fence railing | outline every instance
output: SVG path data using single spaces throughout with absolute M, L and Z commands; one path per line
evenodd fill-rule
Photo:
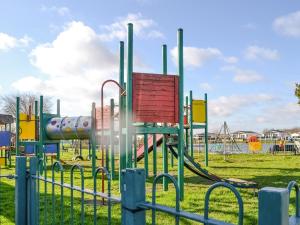
M 39 201 L 39 195 L 41 195 L 40 184 L 41 180 L 44 184 L 44 207 L 48 206 L 47 197 L 47 184 L 51 184 L 51 212 L 50 217 L 48 216 L 47 209 L 44 209 L 44 219 L 43 224 L 57 224 L 55 212 L 57 207 L 60 209 L 60 213 L 59 224 L 65 224 L 65 214 L 69 214 L 70 214 L 70 224 L 85 224 L 85 196 L 87 195 L 92 196 L 93 220 L 94 225 L 98 224 L 97 221 L 97 204 L 98 206 L 97 198 L 100 198 L 103 202 L 105 201 L 107 208 L 107 223 L 111 225 L 111 202 L 120 203 L 120 198 L 111 195 L 111 180 L 109 172 L 104 168 L 97 168 L 92 178 L 93 180 L 93 190 L 85 188 L 84 170 L 82 166 L 76 164 L 71 167 L 70 172 L 70 184 L 64 182 L 64 168 L 60 162 L 55 162 L 51 167 L 51 179 L 47 178 L 47 166 L 45 161 L 32 157 L 30 160 L 30 170 L 36 171 L 38 173 L 29 173 L 32 180 L 32 186 L 37 186 L 37 189 L 31 188 L 31 192 L 36 192 L 37 196 L 36 201 Z M 107 179 L 107 193 L 102 193 L 97 190 L 98 183 L 97 180 L 99 173 L 103 173 Z M 80 193 L 80 219 L 76 221 L 74 219 L 74 192 Z M 39 212 L 34 211 L 36 203 L 32 203 L 32 208 L 29 209 L 31 217 L 29 221 L 29 225 L 35 225 L 40 224 Z M 64 209 L 65 201 L 66 198 L 64 193 L 65 189 L 70 190 L 70 209 L 69 213 Z M 74 185 L 75 170 L 79 172 L 80 182 L 80 186 Z M 55 187 L 60 189 L 59 195 L 60 197 L 58 205 L 56 198 Z M 56 181 L 56 174 L 59 174 L 59 181 Z M 35 200 L 31 198 L 33 202 Z
M 65 182 L 65 169 L 59 162 L 55 162 L 51 167 L 51 178 L 47 178 L 47 166 L 45 161 L 31 157 L 28 169 L 26 166 L 26 157 L 17 157 L 16 162 L 16 170 L 15 175 L 1 175 L 0 178 L 4 178 L 15 179 L 15 224 L 20 225 L 57 224 L 66 224 L 66 219 L 68 224 L 98 224 L 97 220 L 98 216 L 98 204 L 97 199 L 105 200 L 107 209 L 107 213 L 106 218 L 107 224 L 142 225 L 146 225 L 146 212 L 150 211 L 152 224 L 157 224 L 157 220 L 156 216 L 157 212 L 165 213 L 174 217 L 174 223 L 178 225 L 182 218 L 202 224 L 209 225 L 231 225 L 229 223 L 209 217 L 209 213 L 210 197 L 214 190 L 221 187 L 229 189 L 234 195 L 237 200 L 238 208 L 237 216 L 239 225 L 243 225 L 244 213 L 243 200 L 236 188 L 229 184 L 221 182 L 213 184 L 208 190 L 205 196 L 204 203 L 204 214 L 202 215 L 181 210 L 180 206 L 178 186 L 176 179 L 168 174 L 161 174 L 154 178 L 152 186 L 152 195 L 151 202 L 146 202 L 146 188 L 145 171 L 142 169 L 127 169 L 122 171 L 121 176 L 121 198 L 111 195 L 111 178 L 109 172 L 104 168 L 98 168 L 93 177 L 93 189 L 87 189 L 84 174 L 84 168 L 79 165 L 72 166 L 70 170 L 70 183 Z M 267 187 L 260 190 L 258 196 L 258 225 L 296 225 L 300 224 L 300 209 L 299 186 L 295 181 L 291 181 L 287 188 L 279 188 Z M 156 200 L 157 190 L 157 184 L 163 177 L 167 178 L 174 186 L 175 190 L 175 207 L 171 207 L 159 204 L 158 205 Z M 121 203 L 121 221 L 112 222 L 112 202 L 117 203 Z M 106 177 L 107 193 L 97 191 L 97 178 L 102 171 Z M 85 204 L 86 196 L 92 197 L 92 220 L 87 221 Z M 296 213 L 290 217 L 289 214 L 290 194 L 294 188 L 296 193 L 295 202 Z M 70 200 L 68 212 L 65 202 L 66 198 Z M 75 193 L 79 193 L 78 202 L 75 202 Z M 75 185 L 75 171 L 76 173 L 76 180 L 80 183 L 79 187 Z M 43 200 L 44 207 L 41 211 L 40 200 Z M 79 209 L 75 219 L 74 208 Z M 69 196 L 65 194 L 66 189 L 70 192 Z M 58 208 L 60 211 L 59 215 L 55 215 Z M 40 212 L 43 212 L 43 222 L 41 218 Z M 45 191 L 41 193 L 42 185 Z M 50 184 L 51 188 L 47 189 Z
M 213 190 L 220 187 L 224 187 L 232 191 L 237 199 L 239 208 L 238 219 L 238 225 L 242 225 L 244 213 L 243 210 L 243 201 L 238 191 L 230 184 L 222 182 L 216 183 L 209 188 L 205 196 L 205 200 L 204 215 L 200 215 L 180 210 L 179 189 L 177 182 L 173 177 L 168 174 L 163 174 L 159 175 L 154 179 L 152 187 L 152 202 L 146 202 L 145 177 L 144 169 L 127 169 L 122 172 L 122 185 L 121 189 L 122 197 L 122 209 L 124 213 L 122 215 L 122 224 L 127 225 L 146 225 L 146 210 L 151 208 L 152 214 L 152 225 L 156 224 L 156 210 L 174 216 L 176 225 L 178 225 L 180 218 L 184 218 L 193 221 L 209 225 L 229 225 L 229 223 L 211 218 L 209 218 L 209 208 L 210 196 Z M 164 177 L 166 177 L 174 185 L 176 197 L 175 204 L 176 204 L 175 208 L 157 204 L 156 201 L 156 186 L 158 181 Z

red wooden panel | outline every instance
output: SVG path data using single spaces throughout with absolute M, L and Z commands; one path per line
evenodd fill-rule
M 175 121 L 178 122 L 179 122 L 179 96 L 178 92 L 179 88 L 179 79 L 177 76 L 176 80 L 174 77 L 175 86 L 175 90 L 176 90 L 174 98 L 175 105 L 174 109 L 175 107 Z
M 110 107 L 108 106 L 104 106 L 103 116 L 104 124 L 103 123 L 104 129 L 110 129 Z M 96 130 L 101 130 L 101 107 L 97 107 L 96 110 Z
M 133 97 L 132 101 L 133 105 L 133 122 L 150 122 L 173 123 L 178 123 L 178 76 L 174 75 L 153 74 L 139 73 L 133 73 L 133 80 L 132 84 L 133 88 Z

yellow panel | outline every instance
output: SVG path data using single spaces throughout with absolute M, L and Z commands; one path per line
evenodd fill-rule
M 20 130 L 19 132 L 20 136 L 20 140 L 34 140 L 35 138 L 35 117 L 36 116 L 32 115 L 28 118 L 28 117 L 26 114 L 22 113 L 20 113 Z
M 5 166 L 5 157 L 0 157 L 0 166 Z
M 192 102 L 193 118 L 193 122 L 198 123 L 204 123 L 206 122 L 206 118 L 205 113 L 206 112 L 205 101 L 203 100 L 193 100 Z
M 260 142 L 249 142 L 249 150 L 252 151 L 261 151 L 262 149 L 262 143 Z

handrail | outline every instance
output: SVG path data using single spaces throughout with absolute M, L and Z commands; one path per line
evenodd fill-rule
M 84 180 L 83 169 L 81 165 L 77 164 L 76 164 L 71 167 L 71 187 L 71 197 L 70 195 L 71 203 L 71 208 L 70 206 L 71 214 L 71 224 L 75 223 L 74 222 L 74 188 L 73 190 L 74 182 L 74 173 L 75 169 L 79 170 L 80 174 L 81 183 L 81 224 L 84 224 L 84 192 L 82 192 L 82 191 L 84 188 Z
M 223 182 L 218 182 L 209 187 L 208 191 L 206 193 L 205 198 L 204 217 L 207 221 L 209 213 L 209 202 L 210 196 L 213 190 L 217 189 L 215 188 L 223 187 L 227 188 L 234 193 L 235 197 L 237 198 L 239 207 L 238 220 L 238 225 L 243 225 L 243 221 L 244 211 L 243 202 L 242 198 L 240 194 L 235 187 L 227 183 Z
M 164 173 L 155 177 L 153 181 L 152 190 L 152 205 L 155 205 L 156 203 L 156 187 L 158 180 L 164 177 L 165 177 L 171 181 L 174 185 L 176 194 L 176 205 L 175 209 L 177 213 L 178 212 L 180 211 L 180 203 L 179 188 L 177 182 L 174 177 L 166 173 Z M 152 208 L 152 224 L 155 225 L 156 221 L 156 207 Z M 179 218 L 176 214 L 175 216 L 175 224 L 178 225 L 179 223 Z
M 287 187 L 287 188 L 289 192 L 289 197 L 290 197 L 291 192 L 294 186 L 296 193 L 296 217 L 300 217 L 299 206 L 299 186 L 297 182 L 295 181 L 290 181 Z

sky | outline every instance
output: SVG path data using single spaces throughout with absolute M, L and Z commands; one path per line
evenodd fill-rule
M 28 92 L 52 97 L 53 101 L 61 99 L 61 114 L 72 116 L 90 114 L 92 101 L 100 104 L 100 90 L 102 82 L 107 79 L 118 79 L 119 57 L 119 41 L 126 41 L 127 23 L 132 22 L 134 26 L 134 72 L 162 73 L 161 45 L 168 44 L 168 73 L 177 74 L 176 54 L 177 36 L 177 29 L 182 28 L 184 32 L 184 89 L 186 94 L 192 89 L 195 99 L 203 99 L 204 93 L 208 93 L 208 125 L 210 131 L 217 131 L 225 120 L 231 130 L 249 130 L 260 131 L 273 128 L 278 129 L 300 127 L 300 107 L 294 94 L 295 83 L 300 81 L 300 2 L 293 0 L 240 1 L 236 0 L 221 1 L 217 0 L 190 0 L 186 1 L 170 0 L 69 1 L 40 1 L 2 0 L 0 7 L 0 95 Z M 108 85 L 105 91 L 106 100 L 117 96 L 117 87 Z

